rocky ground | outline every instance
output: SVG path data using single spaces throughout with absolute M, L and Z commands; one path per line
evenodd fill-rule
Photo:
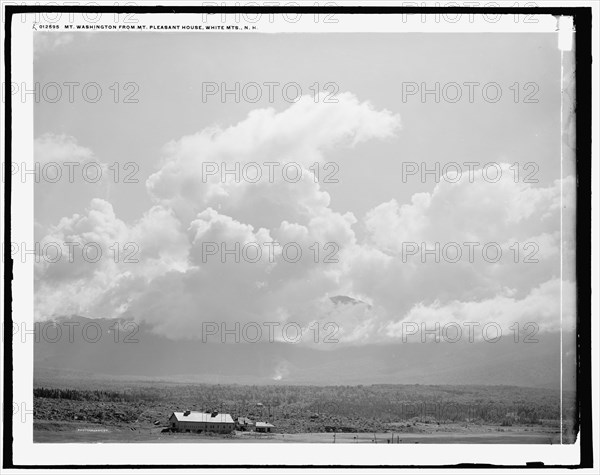
M 184 409 L 176 404 L 161 402 L 106 402 L 43 398 L 34 398 L 34 421 L 45 424 L 36 426 L 41 430 L 58 430 L 62 423 L 74 423 L 100 425 L 111 430 L 147 430 L 167 427 L 171 411 Z M 268 420 L 276 426 L 276 432 L 290 434 L 339 432 L 350 433 L 370 433 L 387 432 L 410 433 L 453 432 L 470 432 L 487 431 L 491 427 L 498 432 L 517 430 L 500 424 L 485 424 L 481 422 L 458 423 L 440 422 L 430 417 L 426 419 L 416 418 L 400 421 L 388 417 L 370 418 L 356 416 L 350 417 L 325 413 L 317 414 L 298 411 L 274 413 L 269 419 L 262 410 L 242 414 L 255 420 Z M 544 428 L 540 425 L 529 424 L 517 426 L 523 431 L 534 430 L 553 430 L 552 426 Z

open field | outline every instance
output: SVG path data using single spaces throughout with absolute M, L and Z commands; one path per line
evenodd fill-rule
M 389 443 L 394 437 L 394 443 L 525 443 L 548 444 L 559 442 L 559 392 L 551 389 L 498 386 L 435 386 L 411 385 L 333 386 L 256 386 L 188 384 L 119 381 L 96 383 L 92 381 L 73 383 L 72 387 L 51 387 L 46 380 L 43 386 L 36 382 L 34 393 L 34 441 L 43 443 L 64 442 L 158 442 L 163 443 L 258 442 L 335 443 L 359 443 Z M 275 425 L 275 433 L 262 435 L 251 432 L 238 432 L 228 435 L 187 434 L 162 432 L 172 411 L 203 411 L 207 409 L 249 418 L 255 421 L 268 421 Z M 572 416 L 567 409 L 563 414 L 563 443 L 574 440 Z M 573 394 L 563 399 L 564 409 L 573 407 Z
M 366 443 L 391 444 L 397 444 L 418 443 L 441 444 L 546 444 L 559 443 L 558 430 L 539 427 L 523 427 L 499 428 L 495 426 L 464 426 L 448 425 L 441 431 L 437 425 L 418 423 L 419 432 L 408 433 L 404 432 L 357 433 L 339 432 L 334 434 L 329 432 L 260 434 L 239 431 L 227 436 L 179 433 L 161 433 L 161 429 L 147 429 L 120 427 L 106 427 L 98 424 L 38 422 L 34 428 L 34 442 L 39 443 L 217 443 Z

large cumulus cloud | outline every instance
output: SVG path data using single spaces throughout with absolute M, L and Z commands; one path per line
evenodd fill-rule
M 561 249 L 566 262 L 573 262 L 574 180 L 570 177 L 541 186 L 514 181 L 511 174 L 494 184 L 479 178 L 449 183 L 443 180 L 430 192 L 414 194 L 407 204 L 392 199 L 373 208 L 364 216 L 334 211 L 330 199 L 310 169 L 316 163 L 326 163 L 329 151 L 371 140 L 393 140 L 400 127 L 399 116 L 344 93 L 334 105 L 305 97 L 280 113 L 272 109 L 255 110 L 242 121 L 227 128 L 212 127 L 166 144 L 159 168 L 145 183 L 155 205 L 134 223 L 121 222 L 107 201 L 95 198 L 82 213 L 67 217 L 47 229 L 44 240 L 98 242 L 106 253 L 98 263 L 39 263 L 36 270 L 36 317 L 41 319 L 72 312 L 94 317 L 124 316 L 148 322 L 155 331 L 173 338 L 200 338 L 204 323 L 295 322 L 307 332 L 315 324 L 336 323 L 339 343 L 356 344 L 397 340 L 399 325 L 410 320 L 445 322 L 496 319 L 509 326 L 512 321 L 537 321 L 541 330 L 556 330 L 560 312 L 561 270 L 558 257 Z M 494 264 L 479 258 L 470 263 L 466 255 L 454 262 L 422 262 L 418 257 L 406 260 L 403 242 L 431 245 L 448 242 L 496 242 L 506 258 Z M 207 173 L 207 163 L 229 167 L 278 162 L 272 180 L 236 180 L 234 174 Z M 562 268 L 563 318 L 574 319 L 574 276 L 571 264 Z M 116 242 L 137 244 L 136 263 L 116 261 L 109 247 Z M 535 263 L 522 262 L 531 249 L 520 248 L 519 262 L 514 262 L 513 243 L 536 243 Z M 235 260 L 220 250 L 251 247 L 252 262 Z M 280 169 L 288 162 L 301 168 L 301 177 L 295 182 L 284 179 Z M 281 246 L 292 242 L 303 251 L 292 263 Z M 351 301 L 335 300 L 338 295 L 354 297 Z M 207 246 L 218 245 L 218 251 L 207 253 Z M 563 230 L 561 242 L 561 200 L 563 205 Z M 359 238 L 356 230 L 360 225 L 365 231 Z

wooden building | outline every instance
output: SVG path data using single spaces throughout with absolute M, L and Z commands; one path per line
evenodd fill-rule
M 272 432 L 275 426 L 272 424 L 265 422 L 256 422 L 255 427 L 255 431 L 258 432 L 263 432 L 267 433 L 268 432 Z
M 204 412 L 186 411 L 184 412 L 173 412 L 169 419 L 169 426 L 171 430 L 182 432 L 204 432 L 227 433 L 232 432 L 235 428 L 235 424 L 230 414 L 223 414 L 216 412 Z

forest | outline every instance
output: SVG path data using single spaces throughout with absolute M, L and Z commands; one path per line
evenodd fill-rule
M 198 411 L 213 410 L 231 414 L 234 418 L 242 416 L 271 422 L 286 432 L 320 432 L 338 428 L 351 432 L 365 432 L 384 429 L 392 425 L 420 422 L 441 424 L 462 423 L 503 425 L 559 425 L 560 398 L 557 390 L 500 386 L 362 385 L 354 386 L 289 386 L 283 385 L 261 386 L 227 385 L 111 382 L 103 385 L 105 389 L 91 388 L 60 388 L 40 386 L 34 388 L 34 420 L 61 421 L 82 421 L 107 424 L 135 423 L 164 425 L 172 411 L 194 410 Z M 564 418 L 574 420 L 569 408 L 574 407 L 574 394 L 563 396 Z

